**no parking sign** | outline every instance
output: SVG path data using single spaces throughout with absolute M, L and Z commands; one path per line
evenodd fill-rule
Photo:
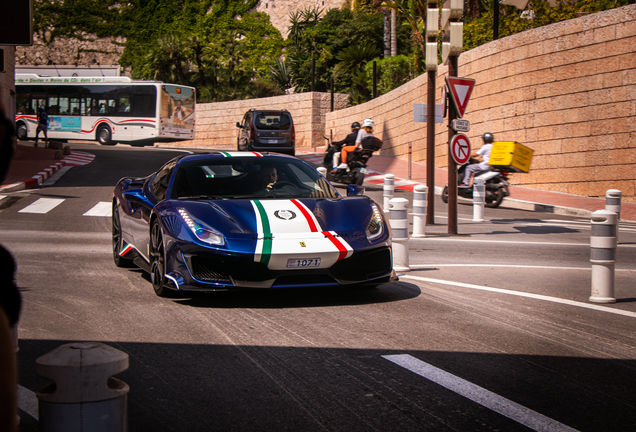
M 469 140 L 467 136 L 460 133 L 453 136 L 449 144 L 449 150 L 453 158 L 458 165 L 462 165 L 466 164 L 469 160 L 471 152 L 471 145 Z

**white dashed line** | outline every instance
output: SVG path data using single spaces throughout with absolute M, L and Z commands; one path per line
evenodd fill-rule
M 408 279 L 438 284 L 447 285 L 485 291 L 511 295 L 515 296 L 540 300 L 588 309 L 608 313 L 625 316 L 632 318 L 636 318 L 636 312 L 632 312 L 608 307 L 585 303 L 560 298 L 525 292 L 502 289 L 463 283 L 423 277 L 399 274 L 399 279 Z
M 65 199 L 40 198 L 33 203 L 19 211 L 19 213 L 26 213 L 43 214 L 47 213 L 62 203 Z
M 98 204 L 82 215 L 84 216 L 107 217 L 111 217 L 112 213 L 112 206 L 110 202 L 99 202 Z

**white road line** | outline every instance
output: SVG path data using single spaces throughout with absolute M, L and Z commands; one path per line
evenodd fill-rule
M 6 196 L 7 195 L 0 195 L 0 200 L 4 199 Z
M 38 408 L 38 401 L 36 396 L 34 392 L 22 386 L 18 385 L 18 407 L 36 420 L 38 420 L 39 413 Z
M 535 431 L 547 432 L 558 431 L 567 431 L 576 432 L 577 430 L 543 415 L 533 410 L 516 403 L 499 395 L 420 360 L 407 354 L 399 355 L 386 355 L 382 357 L 445 388 L 527 427 Z
M 427 278 L 403 274 L 399 274 L 399 279 L 409 279 L 426 282 L 461 287 L 471 289 L 480 290 L 529 298 L 583 308 L 613 314 L 636 318 L 636 312 L 632 312 L 608 307 L 585 303 L 554 297 L 518 291 L 509 290 L 476 285 L 430 278 Z
M 41 198 L 33 203 L 19 211 L 19 213 L 28 213 L 43 214 L 47 213 L 54 208 L 60 204 L 65 200 L 63 199 Z
M 111 217 L 112 213 L 112 207 L 110 202 L 100 202 L 92 208 L 90 210 L 83 214 L 83 216 L 109 217 Z
M 408 266 L 412 269 L 429 269 L 439 267 L 479 267 L 502 268 L 516 268 L 539 269 L 546 270 L 544 269 L 555 270 L 584 270 L 591 271 L 591 267 L 569 267 L 547 266 L 522 265 L 490 264 L 474 264 L 466 263 L 464 264 L 417 264 Z M 628 272 L 636 272 L 636 269 L 615 269 L 615 271 Z

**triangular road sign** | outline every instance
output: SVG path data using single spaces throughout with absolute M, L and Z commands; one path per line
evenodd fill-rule
M 459 118 L 463 117 L 475 84 L 475 79 L 452 77 L 446 77 L 446 82 Z

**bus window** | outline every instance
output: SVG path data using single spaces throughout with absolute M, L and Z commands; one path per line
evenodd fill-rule
M 68 113 L 75 116 L 79 116 L 80 114 L 80 98 L 75 97 L 71 97 L 70 99 L 69 97 L 69 109 Z
M 50 115 L 55 115 L 59 114 L 59 106 L 58 97 L 56 96 L 51 96 L 51 94 L 48 98 L 48 106 L 47 113 Z
M 18 93 L 16 98 L 17 108 L 17 114 L 22 115 L 34 114 L 30 105 L 30 93 Z
M 70 109 L 70 97 L 66 96 L 60 96 L 58 100 L 59 110 L 58 114 L 63 115 L 67 115 L 71 114 Z
M 131 98 L 130 94 L 120 94 L 119 98 L 118 109 L 118 113 L 117 115 L 125 116 L 130 115 L 130 104 Z
M 38 107 L 40 106 L 44 106 L 45 102 L 46 94 L 40 94 L 34 93 L 33 95 L 32 93 L 31 106 L 31 110 L 33 114 L 38 113 Z
M 156 107 L 157 91 L 155 86 L 135 86 L 134 91 L 133 100 L 131 106 L 132 115 L 138 117 L 156 117 Z

